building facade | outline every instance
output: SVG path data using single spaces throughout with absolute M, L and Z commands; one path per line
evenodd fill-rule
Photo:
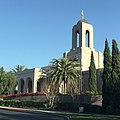
M 32 68 L 34 69 L 23 70 L 25 71 L 18 72 L 14 75 L 16 75 L 17 82 L 18 80 L 18 93 L 25 93 L 29 92 L 46 91 L 45 89 L 45 85 L 47 85 L 47 82 L 46 75 L 47 74 L 43 73 L 43 70 L 38 68 Z
M 78 21 L 76 25 L 73 26 L 72 31 L 72 47 L 69 52 L 65 52 L 63 55 L 63 57 L 67 57 L 71 59 L 76 59 L 76 58 L 80 61 L 81 65 L 82 75 L 82 90 L 85 91 L 89 91 L 89 80 L 88 82 L 89 74 L 89 69 L 91 57 L 91 52 L 93 52 L 94 56 L 95 64 L 97 71 L 97 87 L 99 92 L 101 92 L 102 88 L 102 83 L 100 71 L 103 66 L 103 59 L 102 54 L 100 51 L 98 52 L 95 50 L 94 45 L 94 33 L 93 26 L 87 22 L 84 18 L 84 15 L 83 10 L 81 16 L 82 16 L 81 20 Z M 40 69 L 36 68 L 16 73 L 16 75 L 18 83 L 18 93 L 29 92 L 45 91 L 48 84 L 47 77 L 46 79 L 46 74 L 43 73 L 43 70 L 47 70 L 51 68 L 48 65 L 47 67 L 43 67 Z M 62 89 L 64 88 L 62 83 L 60 86 L 60 92 L 61 94 L 64 90 Z M 78 79 L 78 83 L 80 83 L 79 81 Z

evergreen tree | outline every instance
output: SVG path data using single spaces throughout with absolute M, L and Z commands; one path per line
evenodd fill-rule
M 91 60 L 89 70 L 89 88 L 91 92 L 96 93 L 97 93 L 97 87 L 96 74 L 96 69 L 94 60 L 93 51 L 91 54 Z
M 112 88 L 111 83 L 111 78 L 112 64 L 111 66 L 112 62 L 112 59 L 110 53 L 110 51 L 107 39 L 106 39 L 105 43 L 104 56 L 104 62 L 103 77 L 103 81 L 102 92 L 103 102 L 102 100 L 102 105 L 105 111 L 107 107 L 111 105 L 111 102 L 110 104 L 112 97 L 112 93 L 111 86 Z
M 5 94 L 11 94 L 12 93 L 13 95 L 16 85 L 16 81 L 17 83 L 16 78 L 13 72 L 9 71 L 11 72 L 6 72 L 2 66 L 0 69 L 0 95 Z
M 112 77 L 113 90 L 114 94 L 112 95 L 113 99 L 113 103 L 112 106 L 118 113 L 118 109 L 120 112 L 120 54 L 117 43 L 115 40 L 112 40 L 112 70 L 111 79 Z

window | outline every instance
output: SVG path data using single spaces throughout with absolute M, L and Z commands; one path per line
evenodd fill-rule
M 86 30 L 86 47 L 90 47 L 89 42 L 90 42 L 89 39 L 90 35 L 89 37 L 89 32 L 90 31 Z

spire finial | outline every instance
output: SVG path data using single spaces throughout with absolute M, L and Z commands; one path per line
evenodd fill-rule
M 82 9 L 81 16 L 83 20 L 84 18 L 84 11 Z

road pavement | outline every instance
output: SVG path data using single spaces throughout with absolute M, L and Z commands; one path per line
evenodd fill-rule
M 8 107 L 3 108 L 5 107 L 0 107 L 0 120 L 68 120 L 70 119 L 66 116 L 57 115 L 49 111 L 49 113 L 47 112 L 38 111 L 34 110 L 21 109 L 17 108 L 8 108 L 10 107 L 6 108 Z

